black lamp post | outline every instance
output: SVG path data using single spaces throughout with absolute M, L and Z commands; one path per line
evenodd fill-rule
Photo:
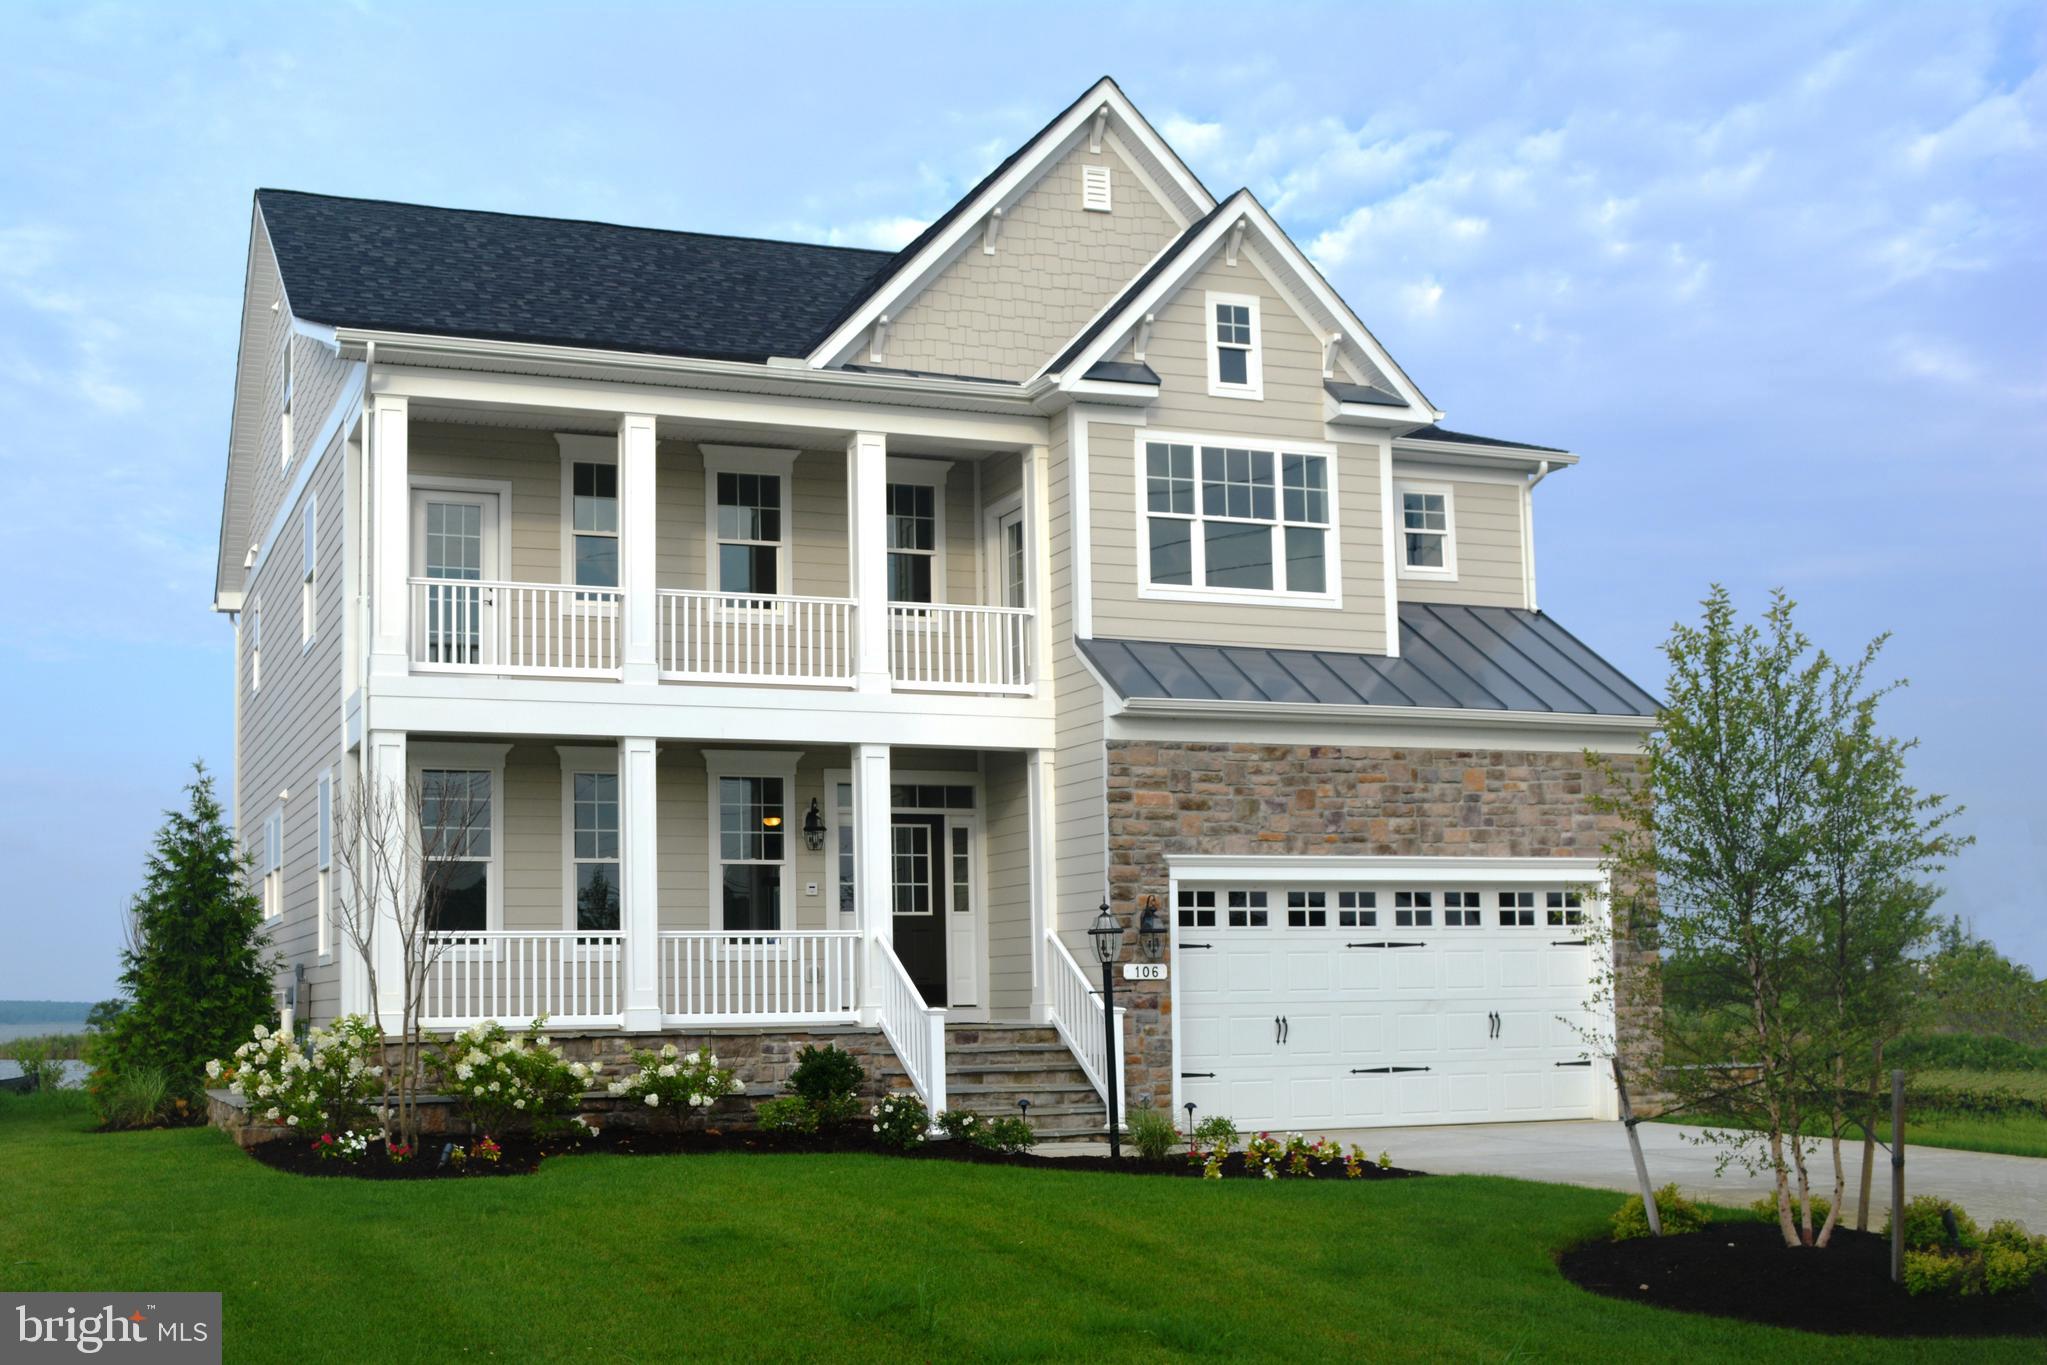
M 1089 931 L 1095 952 L 1102 969 L 1105 1044 L 1104 1069 L 1107 1074 L 1107 1117 L 1112 1159 L 1120 1160 L 1119 1110 L 1120 1070 L 1116 1065 L 1116 1028 L 1114 998 L 1114 967 L 1119 957 L 1123 930 L 1105 898 Z

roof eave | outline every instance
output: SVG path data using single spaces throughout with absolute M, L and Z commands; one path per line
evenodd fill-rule
M 1393 438 L 1395 459 L 1405 456 L 1425 456 L 1435 462 L 1471 465 L 1476 467 L 1532 469 L 1547 465 L 1552 472 L 1578 464 L 1581 457 L 1566 451 L 1429 441 L 1409 441 L 1397 435 Z
M 1475 728 L 1500 729 L 1536 727 L 1646 733 L 1658 727 L 1657 717 L 1595 713 L 1510 711 L 1474 708 L 1358 705 L 1309 702 L 1274 702 L 1136 697 L 1122 699 L 1119 715 L 1281 721 L 1310 724 L 1338 721 L 1422 721 L 1468 725 Z

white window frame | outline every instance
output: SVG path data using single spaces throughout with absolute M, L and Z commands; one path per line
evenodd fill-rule
M 802 756 L 801 751 L 775 750 L 703 750 L 707 772 L 708 850 L 707 901 L 708 921 L 716 932 L 750 932 L 746 930 L 729 930 L 724 922 L 723 879 L 721 779 L 730 778 L 772 778 L 784 781 L 782 857 L 778 864 L 744 859 L 744 865 L 778 865 L 782 868 L 777 910 L 778 925 L 773 933 L 792 932 L 796 929 L 794 887 L 795 862 L 793 840 L 800 839 L 802 814 L 798 809 L 796 770 Z
M 293 323 L 289 311 L 282 312 L 283 334 L 281 347 L 282 365 L 282 400 L 280 420 L 280 472 L 288 471 L 294 452 L 293 415 L 295 378 L 295 339 Z
M 408 745 L 408 772 L 412 791 L 422 790 L 422 772 L 429 770 L 488 772 L 491 779 L 490 826 L 491 852 L 488 861 L 485 934 L 504 930 L 504 828 L 506 795 L 505 772 L 510 744 L 418 742 Z M 411 811 L 408 817 L 416 821 L 420 812 Z
M 250 692 L 252 696 L 260 693 L 262 682 L 261 657 L 262 651 L 262 599 L 258 597 L 251 601 L 248 610 Z
M 1023 608 L 1036 609 L 1036 599 L 1029 517 L 1021 493 L 999 499 L 986 508 L 983 520 L 985 605 L 1007 606 L 1008 568 L 1002 532 L 1003 523 L 1012 518 L 1018 518 L 1023 550 Z
M 929 552 L 932 562 L 932 597 L 926 604 L 889 602 L 890 606 L 940 605 L 948 601 L 946 580 L 948 528 L 946 512 L 947 490 L 951 465 L 950 461 L 890 456 L 886 461 L 884 512 L 885 519 L 886 485 L 904 484 L 930 486 L 933 491 L 933 549 Z M 926 552 L 896 550 L 885 545 L 884 554 Z M 887 540 L 885 524 L 882 537 Z
M 800 452 L 793 449 L 705 445 L 701 448 L 705 475 L 705 590 L 720 593 L 720 548 L 725 542 L 719 536 L 717 482 L 720 474 L 750 474 L 778 479 L 779 484 L 781 536 L 775 545 L 777 596 L 794 596 L 792 540 L 793 510 L 793 465 Z M 765 545 L 766 541 L 746 541 L 733 543 Z
M 282 915 L 283 849 L 283 805 L 274 805 L 265 818 L 262 836 L 262 850 L 263 872 L 261 883 L 261 915 L 265 922 L 276 920 Z
M 587 586 L 591 592 L 623 592 L 624 566 L 623 526 L 625 522 L 624 488 L 618 487 L 619 528 L 613 532 L 576 532 L 574 521 L 573 468 L 580 463 L 611 466 L 616 470 L 619 463 L 616 437 L 556 432 L 560 453 L 561 584 L 565 586 Z M 575 540 L 578 534 L 595 535 L 609 534 L 619 542 L 620 585 L 607 587 L 602 585 L 579 585 L 576 581 Z M 576 600 L 576 610 L 587 612 L 602 612 L 611 608 L 607 601 Z M 499 534 L 504 535 L 506 529 L 501 518 Z M 503 503 L 501 512 L 510 504 Z
M 584 774 L 619 776 L 619 756 L 616 746 L 556 746 L 561 765 L 562 809 L 563 929 L 577 932 L 577 858 L 575 848 L 574 780 Z M 585 933 L 623 932 L 625 921 L 623 880 L 624 858 L 625 795 L 622 782 L 619 793 L 620 817 L 620 851 L 617 860 L 592 859 L 588 861 L 615 861 L 619 872 L 620 925 L 617 931 L 584 930 Z
M 302 539 L 301 613 L 301 655 L 310 650 L 317 641 L 317 538 L 318 531 L 317 495 L 309 489 L 301 515 Z
M 1262 320 L 1260 299 L 1254 295 L 1208 291 L 1204 293 L 1203 334 L 1207 368 L 1208 392 L 1211 396 L 1262 401 Z M 1250 343 L 1246 349 L 1246 381 L 1243 385 L 1226 383 L 1221 379 L 1219 356 L 1221 345 L 1216 336 L 1216 309 L 1218 305 L 1242 306 L 1248 308 Z
M 1394 508 L 1395 522 L 1393 533 L 1397 538 L 1396 566 L 1398 578 L 1452 583 L 1458 579 L 1456 548 L 1456 520 L 1454 488 L 1451 484 L 1400 479 L 1395 482 Z M 1404 494 L 1440 495 L 1444 500 L 1443 567 L 1409 565 L 1405 519 Z
M 1250 437 L 1139 429 L 1133 431 L 1132 460 L 1136 508 L 1135 543 L 1140 598 L 1159 600 L 1328 609 L 1342 608 L 1341 524 L 1337 447 L 1312 441 L 1275 441 Z M 1325 525 L 1325 592 L 1317 593 L 1292 592 L 1280 586 L 1265 590 L 1205 586 L 1205 547 L 1201 529 L 1207 519 L 1201 511 L 1201 450 L 1204 445 L 1269 452 L 1273 457 L 1275 512 L 1273 528 L 1275 583 L 1284 582 L 1284 492 L 1283 457 L 1289 453 L 1323 458 L 1328 519 Z M 1195 510 L 1188 520 L 1193 530 L 1190 545 L 1194 584 L 1155 584 L 1151 578 L 1147 443 L 1193 445 L 1195 453 L 1194 478 Z M 1242 518 L 1216 518 L 1238 524 Z
M 321 770 L 316 779 L 316 953 L 324 961 L 332 956 L 332 861 L 334 810 L 334 781 L 332 769 Z

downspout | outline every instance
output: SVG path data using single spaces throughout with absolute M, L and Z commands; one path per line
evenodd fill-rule
M 1545 459 L 1539 463 L 1537 471 L 1524 485 L 1521 510 L 1525 574 L 1525 593 L 1528 609 L 1532 611 L 1539 610 L 1537 597 L 1532 499 L 1533 490 L 1552 472 L 1551 462 Z

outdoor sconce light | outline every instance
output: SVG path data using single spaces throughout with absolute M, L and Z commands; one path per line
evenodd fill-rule
M 826 827 L 822 817 L 818 799 L 813 798 L 806 813 L 803 828 L 803 835 L 806 848 L 812 852 L 818 852 L 823 849 L 826 837 Z
M 1156 896 L 1146 896 L 1143 902 L 1138 928 L 1140 949 L 1146 961 L 1155 963 L 1162 959 L 1169 924 L 1161 911 Z

